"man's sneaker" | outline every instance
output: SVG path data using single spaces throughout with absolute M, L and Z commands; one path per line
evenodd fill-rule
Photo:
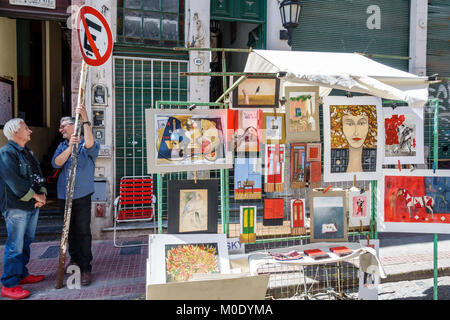
M 36 283 L 41 281 L 45 279 L 44 275 L 31 275 L 31 274 L 24 278 L 18 283 L 21 284 L 29 284 Z
M 27 297 L 30 295 L 30 291 L 26 290 L 19 286 L 8 288 L 4 286 L 3 286 L 1 290 L 1 296 L 17 300 L 20 299 L 22 299 Z

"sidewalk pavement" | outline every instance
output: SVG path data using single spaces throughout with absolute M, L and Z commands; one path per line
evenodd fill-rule
M 31 274 L 43 274 L 46 278 L 41 283 L 23 285 L 24 288 L 30 290 L 31 294 L 26 300 L 145 300 L 146 262 L 148 255 L 148 246 L 121 248 L 113 247 L 113 240 L 94 240 L 92 248 L 93 256 L 92 284 L 80 289 L 70 289 L 65 286 L 59 289 L 55 289 L 59 255 L 59 241 L 41 242 L 32 243 L 31 258 L 28 268 Z M 380 245 L 380 258 L 388 277 L 381 282 L 393 282 L 405 280 L 423 279 L 433 277 L 433 235 L 401 234 L 379 233 Z M 438 258 L 439 276 L 450 275 L 450 235 L 438 235 Z M 123 239 L 126 244 L 138 243 L 147 244 L 147 237 Z M 0 246 L 0 267 L 3 271 L 2 261 L 4 246 Z M 10 300 L 1 296 L 0 300 Z M 65 282 L 70 275 L 66 275 L 64 281 Z

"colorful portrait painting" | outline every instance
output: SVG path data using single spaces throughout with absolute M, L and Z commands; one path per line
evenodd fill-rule
M 384 214 L 380 215 L 382 219 L 379 223 L 379 230 L 393 230 L 401 232 L 446 233 L 450 233 L 450 173 L 444 172 L 447 170 L 440 170 L 433 174 L 433 170 L 414 170 L 413 173 L 409 172 L 398 172 L 398 170 L 386 169 L 384 179 L 384 189 L 381 209 Z
M 347 225 L 346 212 L 347 206 L 345 200 L 345 191 L 332 191 L 330 190 L 325 193 L 318 191 L 314 191 L 310 192 L 310 213 L 311 223 L 310 221 L 311 242 L 326 241 L 347 241 Z
M 148 259 L 149 265 L 147 276 L 147 284 L 160 284 L 172 282 L 180 282 L 189 281 L 194 274 L 211 274 L 215 273 L 226 274 L 230 274 L 230 265 L 228 255 L 227 242 L 225 234 L 151 234 L 149 237 L 149 255 Z
M 186 171 L 198 171 L 198 165 L 210 169 L 228 168 L 232 166 L 231 157 L 232 150 L 228 151 L 227 136 L 227 110 L 172 110 L 146 109 L 147 158 L 148 159 L 147 168 L 148 173 L 156 173 Z
M 265 144 L 265 160 L 264 183 L 264 192 L 284 192 L 285 173 L 284 175 L 285 155 L 285 145 L 274 144 L 270 145 Z
M 370 192 L 366 191 L 362 193 L 359 191 L 349 191 L 349 198 L 348 196 L 349 202 L 348 206 L 349 208 L 349 227 L 353 227 L 366 226 L 370 225 L 371 211 L 371 197 Z
M 390 107 L 383 107 L 384 123 L 384 164 L 398 164 L 398 160 L 402 164 L 420 164 L 424 163 L 424 133 L 423 108 L 398 107 L 394 109 Z
M 380 177 L 382 161 L 383 141 L 379 137 L 383 124 L 381 120 L 381 99 L 376 97 L 335 97 L 331 96 L 324 99 L 324 181 L 349 181 L 353 180 L 353 176 L 357 176 L 358 180 L 376 180 Z
M 279 91 L 279 78 L 255 77 L 248 77 L 238 85 L 233 92 L 233 102 L 232 104 L 233 108 L 246 108 L 250 107 L 265 108 L 277 108 L 279 103 L 278 99 Z
M 317 99 L 319 96 L 319 88 L 316 86 L 285 86 L 286 110 L 286 120 L 287 142 L 301 142 L 320 141 L 319 108 L 318 109 Z
M 261 199 L 262 195 L 262 164 L 259 158 L 235 158 L 234 175 L 234 198 L 237 200 Z

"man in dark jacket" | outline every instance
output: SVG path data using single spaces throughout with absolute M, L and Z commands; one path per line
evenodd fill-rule
M 22 119 L 17 118 L 9 120 L 4 126 L 3 131 L 9 143 L 0 149 L 0 209 L 5 219 L 8 235 L 5 245 L 3 265 L 4 272 L 1 278 L 2 285 L 1 296 L 16 299 L 21 299 L 30 295 L 30 291 L 23 289 L 20 284 L 36 283 L 44 279 L 44 275 L 30 275 L 26 266 L 30 259 L 30 246 L 34 239 L 39 212 L 39 208 L 46 203 L 46 190 L 43 184 L 42 172 L 38 161 L 34 155 L 25 145 L 31 138 L 31 131 Z

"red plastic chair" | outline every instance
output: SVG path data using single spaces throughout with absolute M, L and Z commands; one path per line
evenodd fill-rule
M 124 247 L 141 246 L 145 244 L 118 245 L 116 241 L 117 225 L 118 223 L 127 222 L 135 222 L 150 221 L 154 219 L 154 208 L 155 198 L 153 194 L 153 179 L 149 176 L 123 176 L 120 181 L 119 193 L 114 202 L 114 245 L 116 247 Z M 156 223 L 153 224 L 154 232 L 156 234 Z

